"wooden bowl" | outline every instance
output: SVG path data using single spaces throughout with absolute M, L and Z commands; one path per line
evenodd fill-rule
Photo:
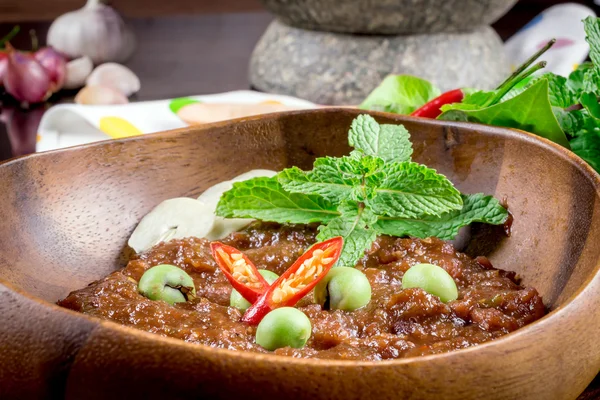
M 484 192 L 507 198 L 515 218 L 511 238 L 471 247 L 471 251 L 488 254 L 496 267 L 518 271 L 526 285 L 537 287 L 551 312 L 543 319 L 493 342 L 446 354 L 381 362 L 361 362 L 299 359 L 218 349 L 162 337 L 62 309 L 54 304 L 58 299 L 126 264 L 126 240 L 142 216 L 161 201 L 176 196 L 196 196 L 212 184 L 254 168 L 280 169 L 292 165 L 308 169 L 316 156 L 347 154 L 347 133 L 351 120 L 362 111 L 346 109 L 323 109 L 261 116 L 142 137 L 111 141 L 15 159 L 0 166 L 0 220 L 3 224 L 0 245 L 0 398 L 163 398 L 324 399 L 575 399 L 600 369 L 600 265 L 600 177 L 573 154 L 552 143 L 524 133 L 478 125 L 453 123 L 373 113 L 380 122 L 403 123 L 411 131 L 416 160 L 444 172 L 463 192 Z

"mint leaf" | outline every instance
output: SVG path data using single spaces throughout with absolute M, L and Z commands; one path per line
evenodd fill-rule
M 343 266 L 354 267 L 360 258 L 362 258 L 366 249 L 370 248 L 371 244 L 376 238 L 377 232 L 369 227 L 377 221 L 377 217 L 370 210 L 362 208 L 356 203 L 345 203 L 340 208 L 341 215 L 331 221 L 326 225 L 320 225 L 317 240 L 322 241 L 338 236 L 344 236 L 344 246 L 339 260 L 336 266 Z
M 410 218 L 425 215 L 440 215 L 448 211 L 462 208 L 462 201 L 459 192 L 446 177 L 423 165 L 411 162 L 391 163 L 386 165 L 385 171 L 366 177 L 366 185 L 375 188 L 375 196 L 371 199 L 366 199 L 365 204 L 378 215 Z
M 582 106 L 586 109 L 591 116 L 595 118 L 600 119 L 600 105 L 598 101 L 598 98 L 596 94 L 591 92 L 586 92 L 581 95 L 580 102 Z
M 409 133 L 402 125 L 378 124 L 373 117 L 366 115 L 359 115 L 352 123 L 349 133 L 349 145 L 366 155 L 379 157 L 385 161 L 405 161 L 410 160 L 413 151 Z
M 577 69 L 570 74 L 567 81 L 567 86 L 576 94 L 583 90 L 583 82 L 586 71 L 593 68 L 593 64 L 589 62 L 585 62 L 580 64 Z
M 568 148 L 569 144 L 566 137 L 553 113 L 549 98 L 549 84 L 547 79 L 541 79 L 529 88 L 513 98 L 493 106 L 477 110 L 452 110 L 444 112 L 439 118 L 445 120 L 476 122 L 491 125 L 515 128 L 534 133 L 560 144 Z
M 441 94 L 440 90 L 429 82 L 425 80 L 409 75 L 389 75 L 371 92 L 359 107 L 367 110 L 384 111 L 408 115 L 423 105 Z
M 454 238 L 458 233 L 459 229 L 474 222 L 480 222 L 497 225 L 505 222 L 508 216 L 508 212 L 494 197 L 481 194 L 474 194 L 470 195 L 462 195 L 463 203 L 462 209 L 444 214 L 439 217 L 428 216 L 419 218 L 396 218 L 386 217 L 380 218 L 373 228 L 380 233 L 395 236 L 411 236 L 420 238 L 424 238 L 433 236 L 446 240 Z
M 330 201 L 338 203 L 350 197 L 355 187 L 361 184 L 362 175 L 359 166 L 355 165 L 361 161 L 348 157 L 336 158 L 328 157 L 324 157 L 316 160 L 312 171 L 305 172 L 296 167 L 289 168 L 284 170 L 277 175 L 277 179 L 285 190 L 294 193 L 302 193 L 321 196 Z
M 582 85 L 582 91 L 593 93 L 600 97 L 600 68 L 588 69 L 584 74 Z
M 216 215 L 228 218 L 251 218 L 282 223 L 302 223 L 321 222 L 326 223 L 339 215 L 336 205 L 318 196 L 314 196 L 294 193 L 286 193 L 278 182 L 276 178 L 259 177 L 233 184 L 233 188 L 223 194 L 217 206 Z
M 600 120 L 589 115 L 588 111 L 584 109 L 582 110 L 574 110 L 568 112 L 561 108 L 553 108 L 558 121 L 565 133 L 572 137 L 579 136 L 587 133 L 596 132 L 600 132 Z
M 383 169 L 384 161 L 377 157 L 357 157 L 356 155 L 337 158 L 329 157 L 318 158 L 314 163 L 313 170 L 305 172 L 296 167 L 286 169 L 277 175 L 277 179 L 285 190 L 294 193 L 301 193 L 321 196 L 328 200 L 338 204 L 349 199 L 361 201 L 374 196 L 373 189 L 364 185 L 364 178 Z
M 565 108 L 577 103 L 576 93 L 571 90 L 567 83 L 567 79 L 561 76 L 550 73 L 546 73 L 541 76 L 536 82 L 540 79 L 546 79 L 548 82 L 548 87 L 550 105 Z
M 584 160 L 598 172 L 600 173 L 600 134 L 599 130 L 594 132 L 589 132 L 581 135 L 571 140 L 570 142 L 572 151 Z
M 586 40 L 590 47 L 590 52 L 589 56 L 594 65 L 595 65 L 597 69 L 600 65 L 600 18 L 596 18 L 589 15 L 584 21 L 584 28 L 586 35 Z

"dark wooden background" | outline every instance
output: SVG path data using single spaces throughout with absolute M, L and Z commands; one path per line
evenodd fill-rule
M 126 16 L 138 39 L 137 51 L 127 65 L 139 75 L 143 88 L 133 100 L 148 100 L 220 92 L 238 89 L 248 89 L 247 66 L 253 48 L 273 17 L 262 8 L 259 0 L 111 0 L 112 5 Z M 82 6 L 86 0 L 0 0 L 0 37 L 4 36 L 17 23 L 23 31 L 13 43 L 20 49 L 29 49 L 30 41 L 27 32 L 34 29 L 43 44 L 51 20 L 63 13 Z M 0 129 L 0 160 L 35 151 L 36 126 L 47 105 L 38 106 L 26 111 L 20 110 L 5 102 L 2 106 Z M 551 0 L 522 0 L 508 13 L 493 26 L 505 40 L 545 8 L 563 1 Z M 580 400 L 600 399 L 600 375 L 582 396 Z M 72 92 L 52 99 L 53 102 L 67 102 L 72 100 Z M 589 5 L 600 15 L 600 7 L 590 0 L 580 0 L 575 2 Z

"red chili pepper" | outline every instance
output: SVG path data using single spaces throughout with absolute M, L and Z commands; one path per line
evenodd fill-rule
M 463 100 L 464 96 L 462 89 L 455 89 L 442 94 L 436 98 L 430 101 L 412 113 L 411 116 L 430 118 L 434 119 L 438 117 L 442 113 L 440 109 L 443 105 L 461 102 Z
M 233 247 L 225 245 L 219 242 L 210 243 L 213 256 L 221 270 L 234 288 L 250 303 L 255 303 L 260 296 L 267 291 L 269 285 L 246 255 Z
M 253 325 L 257 325 L 268 312 L 280 307 L 292 307 L 309 292 L 310 292 L 319 281 L 326 276 L 329 271 L 339 258 L 343 247 L 343 237 L 337 237 L 315 244 L 307 251 L 269 287 L 267 291 L 247 310 L 241 320 Z

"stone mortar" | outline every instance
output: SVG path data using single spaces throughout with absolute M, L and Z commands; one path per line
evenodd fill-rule
M 290 27 L 276 20 L 268 28 L 255 48 L 251 59 L 249 76 L 251 84 L 258 90 L 295 96 L 321 104 L 341 105 L 346 104 L 359 104 L 367 95 L 388 74 L 412 74 L 431 81 L 439 86 L 442 91 L 461 87 L 492 88 L 508 74 L 508 64 L 505 58 L 502 41 L 490 26 L 479 27 L 471 33 L 429 34 L 402 36 L 380 36 L 354 35 L 312 31 Z

